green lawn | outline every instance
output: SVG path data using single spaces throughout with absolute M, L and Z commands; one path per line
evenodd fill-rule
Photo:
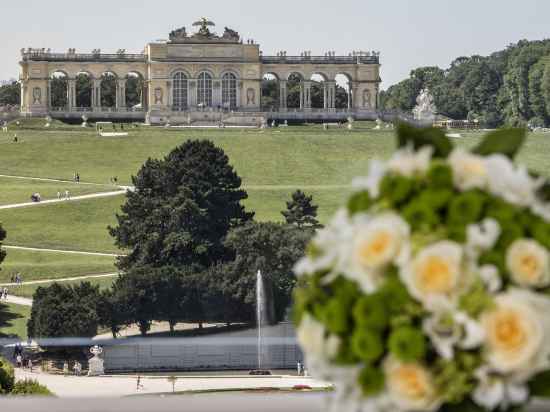
M 0 276 L 0 283 L 7 283 L 11 281 L 11 276 L 17 272 L 21 273 L 24 281 L 52 279 L 109 273 L 113 273 L 117 271 L 114 265 L 115 257 L 78 255 L 72 254 L 48 252 L 19 250 L 11 249 L 7 251 L 7 256 L 1 267 Z
M 88 185 L 69 183 L 46 182 L 37 180 L 30 180 L 0 177 L 0 206 L 4 205 L 29 202 L 31 194 L 37 192 L 41 194 L 42 200 L 57 199 L 57 192 L 64 194 L 67 189 L 72 196 L 77 196 L 101 192 L 105 192 L 117 190 L 116 186 L 100 185 Z
M 21 339 L 27 339 L 27 328 L 26 324 L 29 317 L 31 309 L 30 307 L 8 303 L 0 303 L 0 338 L 8 338 L 18 337 Z
M 33 207 L 27 208 L 0 210 L 0 221 L 8 234 L 5 243 L 13 245 L 30 247 L 97 252 L 117 253 L 119 252 L 107 230 L 107 226 L 116 224 L 115 214 L 124 200 L 124 195 L 106 198 L 102 198 Z
M 66 286 L 71 285 L 77 285 L 83 282 L 88 282 L 94 286 L 99 286 L 101 291 L 110 288 L 117 278 L 116 275 L 112 277 L 104 278 L 97 278 L 78 280 L 63 282 L 59 283 Z M 54 282 L 47 283 L 32 285 L 24 285 L 10 288 L 10 294 L 21 297 L 32 298 L 36 290 L 40 287 L 46 287 L 51 286 Z

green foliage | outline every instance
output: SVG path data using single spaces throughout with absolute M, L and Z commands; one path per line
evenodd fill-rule
M 322 309 L 322 321 L 328 330 L 330 332 L 336 334 L 346 334 L 350 329 L 351 324 L 347 305 L 341 300 L 337 298 L 333 298 L 326 303 Z
M 15 380 L 13 366 L 4 358 L 0 357 L 0 394 L 5 394 L 10 392 L 13 388 Z
M 313 203 L 313 196 L 308 196 L 300 190 L 296 190 L 292 195 L 291 201 L 287 202 L 287 209 L 281 212 L 285 219 L 287 224 L 296 225 L 299 227 L 303 227 L 320 228 L 321 226 L 316 218 L 317 214 L 318 206 Z
M 366 329 L 356 329 L 351 338 L 351 347 L 354 354 L 360 359 L 368 364 L 373 363 L 380 359 L 384 352 L 384 345 L 381 336 L 377 333 L 371 330 Z
M 413 230 L 422 231 L 430 231 L 437 225 L 440 223 L 440 217 L 437 213 L 437 210 L 433 208 L 431 204 L 425 201 L 421 198 L 417 198 L 404 207 L 402 211 L 402 215 L 411 226 Z
M 20 97 L 21 87 L 18 82 L 14 81 L 13 82 L 5 85 L 0 86 L 0 106 L 9 105 L 17 106 L 20 105 Z
M 472 286 L 468 292 L 461 296 L 459 304 L 460 308 L 471 317 L 477 319 L 482 312 L 491 308 L 494 302 L 492 296 L 487 293 L 485 286 L 480 280 Z
M 7 233 L 2 227 L 1 221 L 0 223 L 0 265 L 6 256 L 6 252 L 3 248 L 2 250 L 2 241 L 6 238 L 7 234 Z
M 388 316 L 388 312 L 385 304 L 383 295 L 379 294 L 372 294 L 374 295 L 364 296 L 359 299 L 353 308 L 353 317 L 356 324 L 360 327 L 371 328 L 375 330 L 383 330 L 387 326 L 389 321 Z
M 385 379 L 383 372 L 378 368 L 369 366 L 365 366 L 361 371 L 359 377 L 359 384 L 361 387 L 362 392 L 365 397 L 371 397 L 376 395 L 384 389 Z
M 410 327 L 402 327 L 394 330 L 391 334 L 388 341 L 388 346 L 391 353 L 398 359 L 404 362 L 411 362 L 420 361 L 425 356 L 427 348 L 426 340 L 421 331 L 416 328 Z
M 41 397 L 46 396 L 54 396 L 52 392 L 45 386 L 40 384 L 38 381 L 30 379 L 24 379 L 16 382 L 10 395 L 21 396 L 37 396 Z
M 118 226 L 109 230 L 119 247 L 130 249 L 129 255 L 119 260 L 118 265 L 121 270 L 147 265 L 162 266 L 200 265 L 207 268 L 212 262 L 227 259 L 227 252 L 223 245 L 223 239 L 231 228 L 238 226 L 252 218 L 253 214 L 246 213 L 240 202 L 247 197 L 246 192 L 240 189 L 241 180 L 234 170 L 224 152 L 208 141 L 188 141 L 174 150 L 163 160 L 148 160 L 133 180 L 136 191 L 127 193 L 127 200 L 122 209 L 122 214 L 117 215 Z
M 412 194 L 415 187 L 415 182 L 413 179 L 398 175 L 388 174 L 382 179 L 380 186 L 381 196 L 390 203 L 390 206 L 397 207 L 407 201 Z
M 431 146 L 434 150 L 433 156 L 437 158 L 445 158 L 450 154 L 453 149 L 453 145 L 449 138 L 446 136 L 444 131 L 440 129 L 430 128 L 418 128 L 404 123 L 400 123 L 397 128 L 397 133 L 398 147 L 405 147 L 411 145 L 416 150 L 426 146 Z
M 451 167 L 447 164 L 443 162 L 435 161 L 430 165 L 427 175 L 427 182 L 429 187 L 433 189 L 446 190 L 453 187 L 453 173 Z
M 487 134 L 483 140 L 473 151 L 475 153 L 483 156 L 487 156 L 493 154 L 502 154 L 512 159 L 514 158 L 524 143 L 526 138 L 526 129 L 504 129 L 502 130 L 498 130 Z
M 347 208 L 350 214 L 353 215 L 363 212 L 367 212 L 372 205 L 373 204 L 373 200 L 370 195 L 368 191 L 364 191 L 353 194 L 348 202 Z
M 550 371 L 546 371 L 538 374 L 530 380 L 528 384 L 529 386 L 529 391 L 532 397 L 546 398 L 550 398 Z
M 450 203 L 448 213 L 448 220 L 450 225 L 457 224 L 466 225 L 478 221 L 482 214 L 486 200 L 486 196 L 482 192 L 476 191 L 467 191 L 453 197 Z
M 532 41 L 523 40 L 487 57 L 480 56 L 460 57 L 453 61 L 448 69 L 444 71 L 438 68 L 424 67 L 412 71 L 410 77 L 382 92 L 380 98 L 382 109 L 410 111 L 415 107 L 417 97 L 421 89 L 429 88 L 434 97 L 435 103 L 440 114 L 456 119 L 477 119 L 481 124 L 492 128 L 507 124 L 515 126 L 524 125 L 533 118 L 540 119 L 547 125 L 549 121 L 550 93 L 550 70 L 547 57 L 550 53 L 550 40 Z
M 29 337 L 40 338 L 69 337 L 92 337 L 96 335 L 99 326 L 98 307 L 100 300 L 99 286 L 93 286 L 87 282 L 83 282 L 79 285 L 73 286 L 66 286 L 56 283 L 48 287 L 41 287 L 37 289 L 33 297 L 33 304 L 30 318 L 27 325 Z

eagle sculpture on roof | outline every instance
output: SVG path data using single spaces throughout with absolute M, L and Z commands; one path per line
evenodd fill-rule
M 204 17 L 198 21 L 194 23 L 193 22 L 193 26 L 200 27 L 200 28 L 197 34 L 205 37 L 209 37 L 213 36 L 209 28 L 215 26 L 215 23 L 211 21 Z

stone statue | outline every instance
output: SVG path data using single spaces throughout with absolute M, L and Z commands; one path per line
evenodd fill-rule
M 198 21 L 193 24 L 193 26 L 197 27 L 201 27 L 200 28 L 197 34 L 197 35 L 208 38 L 212 37 L 213 35 L 209 28 L 215 26 L 213 22 L 208 20 L 207 18 L 203 17 Z
M 161 87 L 155 89 L 154 94 L 155 100 L 155 104 L 163 104 L 163 91 Z
M 422 90 L 416 100 L 417 106 L 413 109 L 413 113 L 415 120 L 422 122 L 430 123 L 434 121 L 436 116 L 437 110 L 434 101 L 433 97 L 430 92 L 428 88 Z
M 173 31 L 169 34 L 169 40 L 173 42 L 187 38 L 187 34 L 185 26 L 180 28 Z
M 370 90 L 366 89 L 363 91 L 363 95 L 362 100 L 363 98 L 362 104 L 363 108 L 370 109 L 372 108 L 371 98 L 371 94 Z
M 225 29 L 224 33 L 222 37 L 224 39 L 238 41 L 240 40 L 240 36 L 238 32 L 231 29 L 227 27 L 225 27 Z
M 251 88 L 247 89 L 247 105 L 255 105 L 256 103 L 256 94 L 255 89 Z
M 33 104 L 41 104 L 41 100 L 42 94 L 41 88 L 37 87 L 36 86 L 33 90 Z
M 88 376 L 100 376 L 104 375 L 104 361 L 99 356 L 104 350 L 99 346 L 97 345 L 90 348 L 90 352 L 94 355 L 89 361 L 89 367 Z

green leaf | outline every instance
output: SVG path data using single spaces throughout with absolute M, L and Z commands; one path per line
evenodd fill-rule
M 518 128 L 511 128 L 494 131 L 486 135 L 484 139 L 472 152 L 484 156 L 495 154 L 502 154 L 512 159 L 513 159 L 523 145 L 526 138 L 526 130 Z
M 446 158 L 453 151 L 453 145 L 449 138 L 448 139 L 443 130 L 434 128 L 420 128 L 409 125 L 405 123 L 400 123 L 397 128 L 398 147 L 405 147 L 411 144 L 415 150 L 417 150 L 426 146 L 431 146 L 434 150 L 434 157 L 439 158 Z
M 535 397 L 546 398 L 550 398 L 550 371 L 546 371 L 535 376 L 529 383 L 529 388 L 531 396 Z

